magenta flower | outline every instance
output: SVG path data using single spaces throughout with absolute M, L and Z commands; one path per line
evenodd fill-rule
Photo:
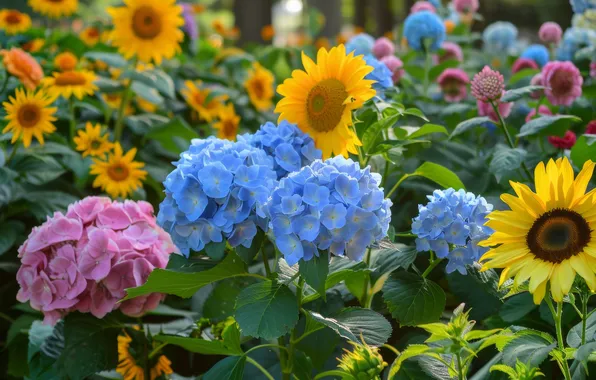
M 448 68 L 439 76 L 437 80 L 446 101 L 449 102 L 459 102 L 466 98 L 467 94 L 467 85 L 469 82 L 469 77 L 462 69 L 454 68 Z
M 561 105 L 568 106 L 572 104 L 574 100 L 581 96 L 582 90 L 583 79 L 577 67 L 571 62 L 565 62 L 556 61 L 547 63 L 543 68 L 542 73 L 542 78 L 545 88 L 544 92 L 549 101 L 554 105 Z
M 489 103 L 478 100 L 477 102 L 478 114 L 481 116 L 487 116 L 493 121 L 498 123 L 499 119 L 491 104 Z M 513 103 L 508 103 L 497 101 L 498 108 L 499 112 L 503 118 L 507 118 L 511 112 L 512 106 L 513 108 Z
M 554 136 L 549 136 L 548 139 L 549 143 L 555 147 L 561 149 L 571 149 L 575 145 L 577 137 L 575 133 L 569 130 L 567 130 L 564 137 Z
M 372 52 L 377 59 L 381 59 L 387 56 L 393 56 L 395 52 L 395 45 L 391 40 L 386 37 L 381 37 L 376 40 L 372 48 Z
M 590 77 L 595 78 L 596 78 L 596 62 L 591 62 L 590 67 Z
M 434 57 L 435 64 L 439 64 L 449 60 L 456 60 L 463 63 L 463 52 L 460 46 L 456 43 L 448 41 L 445 41 L 441 46 L 442 53 L 439 53 L 439 55 Z
M 535 86 L 543 86 L 544 84 L 542 80 L 542 73 L 538 73 L 533 77 L 532 78 L 530 82 L 530 85 Z M 530 97 L 534 99 L 539 99 L 543 96 L 544 92 L 543 90 L 537 90 L 539 91 L 535 91 L 530 94 Z
M 433 5 L 433 4 L 428 1 L 418 1 L 411 7 L 410 12 L 410 14 L 412 14 L 423 11 L 428 11 L 434 13 L 436 13 L 436 9 Z
M 548 107 L 544 105 L 540 105 L 538 111 L 538 115 L 544 115 L 549 116 L 554 115 Z M 533 119 L 536 115 L 536 109 L 532 108 L 525 118 L 526 123 Z
M 586 127 L 585 134 L 596 134 L 596 120 L 593 120 L 589 122 Z
M 478 100 L 482 102 L 487 102 L 500 99 L 505 88 L 504 79 L 502 75 L 497 71 L 492 70 L 489 66 L 485 66 L 482 71 L 475 75 L 472 81 L 471 87 L 473 96 Z
M 20 287 L 17 298 L 20 302 L 29 302 L 33 308 L 43 312 L 45 323 L 53 324 L 71 311 L 88 312 L 99 318 L 118 308 L 128 315 L 137 316 L 156 306 L 164 298 L 163 294 L 152 294 L 136 299 L 117 303 L 125 294 L 125 289 L 142 285 L 154 268 L 165 268 L 170 253 L 177 251 L 168 234 L 156 224 L 152 206 L 145 202 L 127 201 L 123 203 L 112 201 L 107 198 L 89 197 L 69 206 L 67 214 L 56 213 L 40 226 L 33 229 L 28 238 L 19 249 L 21 265 L 16 277 Z
M 392 77 L 394 84 L 398 83 L 405 73 L 403 66 L 403 62 L 398 58 L 394 56 L 385 56 L 380 61 L 386 65 L 393 74 Z
M 462 13 L 476 13 L 479 8 L 479 1 L 477 0 L 454 0 L 453 3 L 454 8 L 457 12 Z
M 563 33 L 562 28 L 557 23 L 553 22 L 544 22 L 540 28 L 538 34 L 541 41 L 546 44 L 552 44 L 557 45 L 561 41 Z
M 539 68 L 538 64 L 533 60 L 528 58 L 519 57 L 513 64 L 512 69 L 511 69 L 513 74 L 525 69 L 539 69 Z

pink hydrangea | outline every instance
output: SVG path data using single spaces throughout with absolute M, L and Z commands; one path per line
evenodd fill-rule
M 542 70 L 542 78 L 545 89 L 544 92 L 549 101 L 554 105 L 559 105 L 570 106 L 582 93 L 582 89 L 583 79 L 579 70 L 572 62 L 553 61 L 546 64 Z
M 479 7 L 479 1 L 477 0 L 454 0 L 453 3 L 454 8 L 457 12 L 462 13 L 475 13 L 478 11 Z
M 464 100 L 467 95 L 467 85 L 469 82 L 469 77 L 464 70 L 456 68 L 448 68 L 439 76 L 437 80 L 446 101 L 449 102 L 458 102 Z
M 596 62 L 591 62 L 590 67 L 590 77 L 595 78 L 596 78 Z
M 477 102 L 478 114 L 481 116 L 487 116 L 493 121 L 498 123 L 499 119 L 491 104 L 489 103 L 478 100 Z M 513 107 L 513 103 L 505 102 L 501 102 L 497 102 L 499 112 L 504 119 L 509 116 Z
M 554 114 L 551 111 L 548 107 L 544 105 L 540 105 L 538 111 L 538 115 L 544 115 L 549 116 Z M 532 108 L 530 112 L 527 115 L 525 119 L 526 123 L 533 119 L 536 115 L 536 109 Z
M 434 56 L 434 63 L 439 64 L 449 60 L 456 60 L 463 63 L 463 52 L 460 46 L 456 43 L 448 41 L 445 41 L 441 46 L 442 54 L 441 52 L 438 56 Z
M 576 134 L 568 129 L 563 137 L 555 136 L 549 136 L 548 139 L 549 143 L 555 147 L 561 149 L 571 149 L 575 145 L 576 141 Z
M 398 58 L 392 55 L 390 56 L 383 57 L 380 61 L 386 65 L 393 74 L 392 77 L 394 84 L 398 83 L 405 73 L 403 66 L 403 62 Z
M 410 12 L 412 14 L 423 11 L 428 11 L 434 13 L 436 13 L 436 8 L 428 1 L 418 1 L 411 7 Z
M 125 294 L 125 289 L 142 285 L 154 268 L 165 268 L 170 253 L 178 251 L 168 234 L 156 224 L 152 206 L 145 202 L 116 202 L 104 197 L 88 197 L 69 206 L 66 214 L 57 212 L 40 226 L 34 228 L 19 250 L 21 266 L 16 275 L 20 288 L 16 298 L 21 302 L 29 302 L 33 308 L 44 313 L 44 323 L 53 324 L 71 311 L 88 312 L 99 318 L 118 308 L 128 315 L 137 316 L 156 307 L 165 295 L 155 293 L 118 303 Z
M 492 70 L 489 66 L 485 66 L 482 71 L 475 75 L 472 81 L 471 87 L 473 96 L 478 100 L 483 102 L 487 102 L 500 99 L 505 88 L 504 79 L 502 75 L 497 71 Z
M 596 134 L 596 120 L 593 120 L 589 122 L 586 127 L 585 134 Z
M 395 46 L 389 38 L 385 37 L 381 37 L 376 40 L 373 46 L 372 51 L 374 55 L 378 60 L 384 57 L 394 55 L 395 51 Z
M 544 85 L 542 79 L 542 73 L 538 73 L 533 77 L 532 78 L 530 82 L 530 85 L 535 86 L 542 86 Z M 530 94 L 530 97 L 534 99 L 539 99 L 543 96 L 544 92 L 543 90 L 537 90 L 539 91 L 535 91 Z
M 528 58 L 519 57 L 513 64 L 511 69 L 513 74 L 525 69 L 539 69 L 539 68 L 538 64 L 533 60 Z
M 553 22 L 544 22 L 540 28 L 538 34 L 541 41 L 546 44 L 559 44 L 562 38 L 563 32 L 561 27 L 557 23 Z

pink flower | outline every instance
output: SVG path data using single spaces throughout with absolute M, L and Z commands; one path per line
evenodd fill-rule
M 436 13 L 436 8 L 428 1 L 418 1 L 411 7 L 410 14 L 416 13 L 422 11 L 428 11 L 434 13 Z
M 487 66 L 485 66 L 482 71 L 476 74 L 473 79 L 471 87 L 473 96 L 478 100 L 483 102 L 487 102 L 500 99 L 505 88 L 503 76 L 498 72 L 491 69 Z
M 392 78 L 394 83 L 397 84 L 403 76 L 405 72 L 403 68 L 403 62 L 398 58 L 394 56 L 385 56 L 380 61 L 384 63 L 389 69 L 393 73 Z
M 437 81 L 447 102 L 459 102 L 466 98 L 467 94 L 467 85 L 469 82 L 469 77 L 462 69 L 452 68 L 448 68 L 438 77 Z
M 546 64 L 542 70 L 542 77 L 545 88 L 545 94 L 549 101 L 554 105 L 561 105 L 568 106 L 572 104 L 574 100 L 581 96 L 582 90 L 583 79 L 577 67 L 573 63 L 569 62 L 552 61 Z
M 568 130 L 563 137 L 555 136 L 549 136 L 548 139 L 549 143 L 555 147 L 561 149 L 570 149 L 575 145 L 576 141 L 576 135 L 573 131 Z
M 562 28 L 557 23 L 553 22 L 544 22 L 540 28 L 538 33 L 540 40 L 546 44 L 553 44 L 557 45 L 561 40 L 563 33 Z
M 493 121 L 498 123 L 499 119 L 491 104 L 486 102 L 478 101 L 477 102 L 478 114 L 481 116 L 487 116 Z M 505 103 L 498 101 L 498 108 L 499 112 L 503 118 L 507 118 L 511 112 L 512 106 L 513 108 L 513 103 Z
M 454 8 L 457 12 L 462 13 L 476 13 L 479 7 L 479 1 L 477 0 L 454 0 L 453 3 Z
M 539 69 L 539 67 L 537 63 L 533 60 L 528 58 L 524 58 L 520 57 L 514 63 L 511 70 L 513 74 L 518 72 L 524 69 Z
M 463 52 L 460 46 L 456 43 L 448 41 L 445 41 L 441 46 L 442 53 L 440 53 L 438 57 L 436 55 L 434 58 L 435 64 L 442 63 L 449 60 L 456 60 L 463 63 Z
M 540 105 L 538 110 L 538 114 L 541 115 L 548 115 L 546 116 L 553 115 L 553 114 L 550 109 L 546 106 L 542 105 Z M 532 108 L 530 112 L 528 114 L 525 119 L 526 123 L 533 119 L 536 115 L 536 109 Z
M 596 134 L 596 120 L 593 120 L 589 122 L 586 127 L 585 134 Z
M 596 78 L 596 62 L 591 62 L 590 67 L 590 75 L 592 78 Z
M 373 46 L 372 51 L 374 55 L 378 60 L 384 57 L 394 55 L 395 51 L 395 46 L 391 40 L 386 37 L 381 37 L 376 40 Z
M 530 82 L 530 85 L 535 86 L 542 86 L 544 85 L 542 79 L 542 73 L 538 73 L 533 77 L 532 78 Z M 534 99 L 539 99 L 543 96 L 544 92 L 543 90 L 537 90 L 539 91 L 535 91 L 530 94 L 530 97 Z

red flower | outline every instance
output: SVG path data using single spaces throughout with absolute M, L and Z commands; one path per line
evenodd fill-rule
M 596 134 L 596 120 L 592 120 L 592 121 L 588 123 L 586 127 L 585 134 Z
M 564 136 L 565 137 L 554 136 L 550 136 L 548 137 L 548 141 L 555 147 L 561 149 L 569 149 L 573 147 L 576 142 L 576 135 L 575 133 L 571 131 L 567 131 Z

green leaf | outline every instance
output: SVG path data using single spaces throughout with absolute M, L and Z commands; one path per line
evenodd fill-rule
M 383 297 L 393 317 L 403 326 L 413 326 L 437 321 L 441 315 L 445 306 L 446 299 L 444 291 L 436 284 L 415 274 L 404 271 L 400 271 L 392 274 L 386 282 L 383 288 Z
M 456 59 L 450 59 L 432 67 L 429 71 L 429 80 L 432 82 L 436 80 L 443 72 L 444 71 L 449 68 L 455 68 L 459 66 L 460 62 Z
M 516 379 L 518 376 L 516 371 L 512 368 L 506 365 L 502 364 L 495 364 L 497 365 L 493 365 L 490 369 L 490 372 L 497 371 L 503 372 L 508 375 L 512 379 Z
M 582 334 L 582 323 L 580 322 L 571 328 L 568 333 L 566 339 L 567 344 L 571 347 L 576 348 L 580 347 L 582 342 L 581 338 Z M 586 321 L 586 341 L 589 342 L 594 341 L 596 337 L 596 311 L 588 317 Z
M 531 293 L 525 292 L 511 297 L 507 299 L 501 308 L 499 312 L 499 316 L 506 322 L 512 323 L 519 320 L 537 308 L 537 307 L 533 302 L 533 297 Z
M 512 85 L 518 82 L 522 79 L 530 77 L 532 77 L 537 74 L 540 73 L 540 69 L 533 69 L 527 68 L 529 69 L 524 69 L 518 72 L 511 76 L 509 80 L 509 84 Z
M 319 253 L 319 257 L 314 257 L 310 260 L 306 261 L 302 260 L 299 261 L 299 271 L 302 278 L 326 300 L 326 282 L 329 271 L 329 255 L 327 251 L 323 251 Z
M 489 171 L 494 174 L 498 182 L 500 182 L 502 177 L 520 168 L 527 155 L 527 150 L 520 148 L 510 148 L 503 145 L 498 145 L 495 150 L 489 166 Z
M 231 355 L 235 356 L 244 354 L 240 346 L 238 325 L 234 323 L 233 324 L 226 326 L 222 334 L 224 340 L 211 340 L 211 341 L 200 338 L 178 336 L 176 335 L 169 335 L 159 334 L 153 337 L 154 340 L 165 343 L 176 345 L 181 347 L 188 351 L 205 355 Z
M 404 175 L 408 177 L 417 176 L 424 177 L 435 182 L 444 188 L 453 188 L 456 190 L 465 189 L 464 185 L 456 174 L 442 165 L 426 161 L 412 173 Z
M 134 133 L 138 135 L 144 135 L 149 132 L 155 128 L 159 128 L 164 125 L 167 125 L 171 120 L 161 115 L 153 114 L 142 114 L 140 115 L 129 116 L 125 118 L 125 123 L 132 131 Z
M 390 323 L 380 314 L 370 309 L 353 307 L 343 309 L 339 312 L 327 317 L 324 316 L 314 311 L 306 310 L 309 316 L 318 322 L 332 329 L 339 335 L 344 338 L 354 342 L 362 342 L 363 338 L 365 343 L 372 346 L 381 346 L 388 340 L 391 334 L 392 330 Z
M 596 156 L 596 135 L 583 135 L 578 138 L 575 144 L 571 149 L 570 156 L 572 160 L 574 165 L 581 168 L 587 160 L 594 160 Z
M 572 124 L 582 121 L 579 117 L 572 115 L 557 115 L 553 116 L 543 116 L 529 121 L 521 127 L 520 132 L 517 136 L 518 137 L 532 136 L 538 134 L 542 136 L 552 136 L 550 135 L 562 136 L 570 127 Z
M 230 252 L 226 256 L 223 261 L 211 269 L 193 273 L 176 271 L 165 269 L 156 269 L 152 271 L 145 284 L 135 288 L 130 288 L 126 289 L 127 295 L 123 300 L 131 299 L 140 296 L 156 292 L 176 295 L 180 297 L 187 298 L 191 297 L 196 291 L 209 284 L 228 278 L 250 275 L 246 272 L 245 263 L 234 253 Z
M 246 356 L 230 356 L 218 362 L 207 372 L 203 376 L 203 380 L 242 380 L 246 361 Z
M 237 254 L 245 263 L 250 264 L 259 251 L 263 243 L 263 239 L 265 239 L 265 235 L 263 231 L 259 228 L 256 235 L 253 239 L 250 248 L 247 248 L 241 245 L 235 248 Z
M 286 334 L 294 327 L 298 320 L 299 312 L 296 297 L 287 286 L 270 281 L 264 281 L 245 288 L 239 295 L 236 302 L 236 307 L 235 318 L 241 329 L 244 335 L 248 335 L 257 338 L 270 339 L 274 339 Z
M 396 113 L 375 122 L 368 127 L 367 127 L 362 136 L 362 142 L 364 150 L 368 153 L 371 149 L 375 143 L 377 139 L 381 136 L 381 132 L 386 129 L 393 126 L 398 119 L 399 119 L 400 115 Z
M 47 155 L 25 154 L 24 155 L 18 154 L 17 155 L 10 164 L 11 168 L 16 171 L 19 172 L 23 180 L 34 185 L 43 185 L 61 176 L 65 171 L 58 161 L 51 156 Z
M 84 57 L 89 58 L 93 60 L 99 60 L 114 68 L 121 68 L 127 65 L 127 61 L 119 54 L 115 53 L 99 52 L 95 52 L 91 51 L 84 54 Z
M 436 133 L 442 133 L 448 135 L 447 129 L 443 126 L 435 124 L 425 124 L 420 127 L 413 127 L 403 126 L 398 129 L 404 130 L 407 134 L 403 137 L 409 140 L 424 136 L 429 134 Z
M 154 104 L 159 105 L 163 104 L 164 100 L 163 98 L 156 89 L 141 82 L 134 81 L 131 86 L 132 91 L 138 96 L 149 102 Z
M 0 255 L 4 254 L 15 244 L 17 237 L 17 232 L 15 229 L 13 223 L 7 222 L 0 225 Z
M 163 148 L 175 154 L 178 154 L 187 149 L 192 139 L 199 137 L 198 133 L 191 128 L 186 122 L 179 118 L 174 118 L 170 122 L 154 128 L 146 134 L 146 137 L 157 141 L 161 144 Z
M 429 120 L 424 114 L 422 111 L 416 108 L 409 108 L 405 110 L 400 112 L 403 115 L 408 115 L 417 117 L 427 122 L 429 122 Z
M 212 259 L 215 260 L 222 260 L 225 254 L 226 241 L 222 239 L 222 241 L 218 243 L 216 242 L 211 242 L 206 245 L 204 249 L 206 254 Z
M 94 83 L 98 88 L 100 92 L 105 93 L 113 93 L 123 91 L 124 87 L 121 82 L 108 78 L 98 75 Z M 105 104 L 105 100 L 104 102 L 103 104 Z
M 466 132 L 471 129 L 480 126 L 484 126 L 484 124 L 493 121 L 488 117 L 477 117 L 470 119 L 466 120 L 458 124 L 451 134 L 449 139 L 455 138 L 454 137 Z
M 175 99 L 175 88 L 171 77 L 163 71 L 158 69 L 157 69 L 143 71 L 129 70 L 124 72 L 121 77 L 123 79 L 127 79 L 126 78 L 142 83 L 147 86 L 155 89 L 164 95 L 171 99 Z
M 529 96 L 530 94 L 539 90 L 543 90 L 545 88 L 542 86 L 529 85 L 531 86 L 527 86 L 511 90 L 506 91 L 502 97 L 500 102 L 514 102 L 526 96 Z
M 79 200 L 79 198 L 64 192 L 56 191 L 29 191 L 22 195 L 28 202 L 29 207 L 28 211 L 30 212 L 40 221 L 45 220 L 48 215 L 52 215 L 56 211 L 65 211 L 69 205 Z
M 508 365 L 514 367 L 517 361 L 517 360 L 529 364 L 534 367 L 538 367 L 548 356 L 552 349 L 556 348 L 556 343 L 552 343 L 543 337 L 538 335 L 530 334 L 525 334 L 509 342 L 505 347 L 503 351 L 503 362 Z

